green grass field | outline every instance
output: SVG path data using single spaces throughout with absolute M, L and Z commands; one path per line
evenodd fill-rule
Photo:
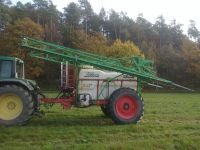
M 0 127 L 0 150 L 11 150 L 15 149 L 19 150 L 36 149 L 42 149 L 46 150 L 51 149 L 70 149 L 91 150 L 95 149 L 104 150 L 104 149 L 115 150 L 139 149 L 150 150 L 164 149 L 169 150 L 193 150 L 200 149 L 200 94 L 189 94 L 167 93 L 145 93 L 143 95 L 145 102 L 145 114 L 141 122 L 137 124 L 125 125 L 116 125 L 108 118 L 104 117 L 99 107 L 93 106 L 93 107 L 78 109 L 73 107 L 71 111 L 65 111 L 58 105 L 49 110 L 42 108 L 46 111 L 46 115 L 42 118 L 34 117 L 26 126 L 4 127 Z

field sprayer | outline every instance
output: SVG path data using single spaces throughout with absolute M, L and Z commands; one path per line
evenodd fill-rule
M 61 87 L 60 92 L 56 98 L 46 98 L 40 91 L 35 81 L 29 80 L 24 78 L 24 65 L 22 60 L 12 57 L 0 57 L 0 125 L 8 125 L 23 124 L 30 119 L 32 115 L 39 112 L 40 103 L 51 103 L 49 104 L 59 103 L 63 105 L 65 109 L 69 109 L 73 106 L 78 107 L 87 107 L 91 105 L 99 105 L 104 114 L 112 119 L 117 124 L 137 123 L 143 115 L 144 109 L 144 102 L 141 96 L 142 88 L 143 84 L 148 84 L 152 86 L 162 87 L 164 85 L 182 88 L 190 91 L 190 89 L 183 87 L 168 80 L 160 78 L 156 75 L 156 72 L 153 66 L 153 62 L 139 57 L 124 58 L 120 59 L 106 57 L 75 49 L 73 49 L 30 38 L 24 38 L 22 41 L 21 46 L 29 50 L 32 57 L 61 64 Z

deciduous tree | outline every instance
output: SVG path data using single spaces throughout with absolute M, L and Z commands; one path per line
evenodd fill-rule
M 32 37 L 37 39 L 41 39 L 43 36 L 43 30 L 41 26 L 35 23 L 28 18 L 23 18 L 25 19 L 21 19 L 14 22 L 14 24 L 10 25 L 6 28 L 5 35 L 6 33 L 6 38 L 2 39 L 1 38 L 0 44 L 1 42 L 0 49 L 0 55 L 4 55 L 15 56 L 22 59 L 26 62 L 26 74 L 28 78 L 34 78 L 40 76 L 43 72 L 43 62 L 36 59 L 34 59 L 27 55 L 26 51 L 21 49 L 20 45 L 22 38 L 27 37 Z

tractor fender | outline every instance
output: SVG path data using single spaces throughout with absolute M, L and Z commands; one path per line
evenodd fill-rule
M 34 91 L 34 87 L 26 80 L 18 79 L 0 79 L 0 87 L 7 85 L 13 84 L 19 86 L 20 86 L 27 90 L 31 92 L 32 91 Z

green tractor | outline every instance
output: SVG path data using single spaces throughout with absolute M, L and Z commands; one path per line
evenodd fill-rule
M 38 100 L 38 94 L 39 88 L 35 82 L 31 80 L 25 79 L 24 72 L 24 63 L 21 59 L 13 57 L 1 56 L 0 57 L 0 124 L 3 125 L 7 126 L 12 125 L 19 125 L 23 124 L 30 119 L 33 113 L 37 110 Z

